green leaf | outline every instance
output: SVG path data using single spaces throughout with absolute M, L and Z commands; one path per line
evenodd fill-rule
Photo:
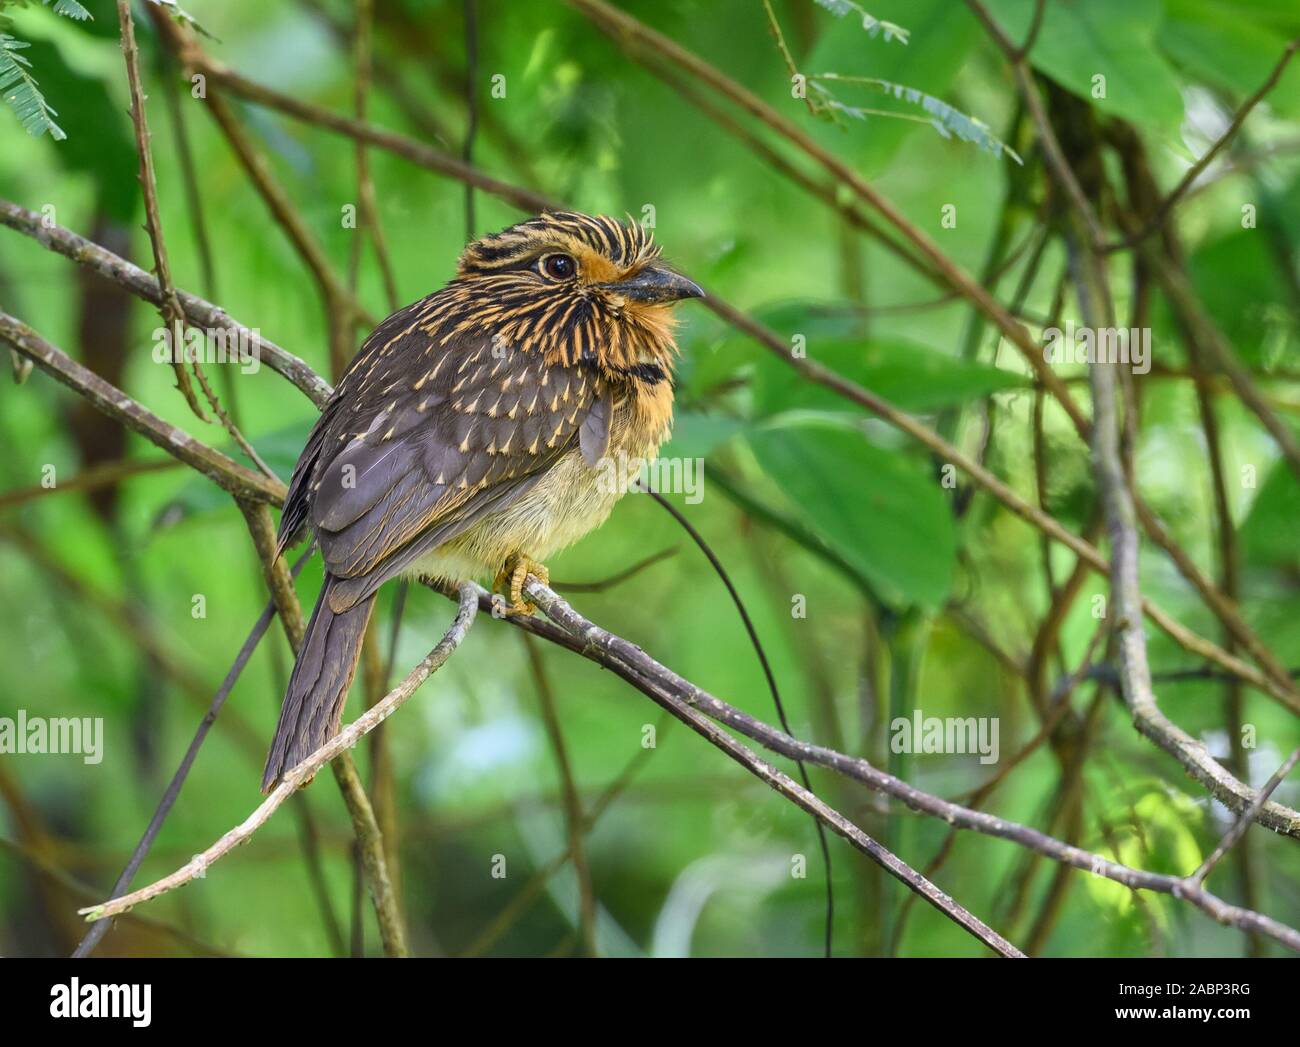
M 13 111 L 26 131 L 34 137 L 48 132 L 54 140 L 65 140 L 66 134 L 52 119 L 58 114 L 46 101 L 29 70 L 32 64 L 19 51 L 31 46 L 7 34 L 0 33 L 0 94 Z
M 93 20 L 91 13 L 76 0 L 54 0 L 53 9 L 56 14 L 79 21 Z
M 790 419 L 749 433 L 748 441 L 762 467 L 788 497 L 794 509 L 814 532 L 871 580 L 881 598 L 898 608 L 918 605 L 930 610 L 942 606 L 951 590 L 956 561 L 956 537 L 951 510 L 938 485 L 921 466 L 901 453 L 880 449 L 857 430 L 808 419 Z
M 947 91 L 980 35 L 978 25 L 962 9 L 960 17 L 954 17 L 954 0 L 877 0 L 870 5 L 881 18 L 896 17 L 906 21 L 910 35 L 906 48 L 876 46 L 866 50 L 857 31 L 832 31 L 824 33 L 811 54 L 801 65 L 809 69 L 833 70 L 842 74 L 869 75 L 893 82 L 913 84 L 935 97 Z M 852 161 L 865 178 L 879 174 L 904 140 L 921 124 L 908 119 L 873 122 L 868 135 L 846 135 L 843 127 L 817 120 L 809 129 L 826 147 Z
M 1065 0 L 1047 3 L 1030 59 L 1036 70 L 1101 110 L 1172 135 L 1177 132 L 1183 118 L 1183 103 L 1178 78 L 1161 54 L 1158 45 L 1162 13 L 1160 0 Z M 988 6 L 993 16 L 1014 41 L 1024 40 L 1034 10 L 1034 0 L 990 0 Z
M 1236 353 L 1245 363 L 1267 369 L 1294 358 L 1297 324 L 1296 317 L 1269 246 L 1266 231 L 1254 229 L 1238 229 L 1200 247 L 1189 261 L 1189 270 L 1196 290 L 1209 314 L 1231 342 Z M 1260 222 L 1279 219 L 1281 214 L 1263 214 Z M 1269 204 L 1261 199 L 1261 211 Z
M 897 40 L 906 45 L 908 41 L 909 31 L 894 23 L 875 18 L 852 0 L 815 0 L 818 4 L 838 17 L 844 17 L 850 14 L 855 14 L 861 18 L 862 28 L 874 39 L 878 34 L 882 34 L 885 41 Z
M 956 137 L 996 156 L 1006 153 L 1018 164 L 1023 165 L 1023 160 L 1015 150 L 995 136 L 987 124 L 954 108 L 942 100 L 907 85 L 872 77 L 844 76 L 835 72 L 809 76 L 809 85 L 819 96 L 815 104 L 860 120 L 866 120 L 873 116 L 919 120 L 932 126 L 943 138 Z M 842 102 L 825 87 L 826 82 L 865 85 L 880 91 L 889 97 L 920 107 L 930 114 L 929 120 L 903 113 L 848 105 Z
M 1287 45 L 1288 35 L 1270 29 L 1241 14 L 1239 0 L 1165 0 L 1166 16 L 1159 35 L 1160 46 L 1182 67 L 1199 80 L 1215 88 L 1226 88 L 1239 99 L 1254 93 L 1262 84 Z M 1294 59 L 1268 97 L 1268 105 L 1279 113 L 1293 116 L 1300 115 L 1300 65 Z

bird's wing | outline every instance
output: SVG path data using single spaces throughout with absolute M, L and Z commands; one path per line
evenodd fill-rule
M 282 529 L 309 522 L 315 528 L 328 571 L 349 583 L 338 587 L 339 611 L 364 597 L 427 550 L 462 533 L 487 514 L 502 509 L 528 489 L 563 453 L 576 443 L 592 409 L 606 396 L 598 377 L 582 366 L 547 365 L 540 352 L 495 346 L 488 330 L 433 336 L 421 325 L 433 296 L 390 317 L 369 338 L 345 374 L 310 439 L 293 478 Z

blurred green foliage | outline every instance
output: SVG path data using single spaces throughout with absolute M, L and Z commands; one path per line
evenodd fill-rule
M 704 501 L 682 507 L 726 562 L 764 640 L 797 733 L 888 764 L 889 718 L 901 712 L 1000 718 L 1004 760 L 1039 728 L 1021 682 L 980 639 L 1023 659 L 1049 603 L 1039 536 L 992 501 L 940 483 L 941 466 L 851 404 L 808 382 L 692 304 L 681 314 L 680 429 L 662 454 L 705 458 Z M 592 213 L 653 214 L 667 257 L 828 367 L 951 432 L 1022 495 L 1034 501 L 1033 387 L 1023 361 L 929 283 L 793 185 L 562 3 L 479 0 L 476 165 Z M 4 850 L 0 850 L 0 953 L 66 953 L 81 932 L 73 911 L 111 885 L 266 596 L 242 518 L 225 495 L 179 468 L 132 476 L 108 501 L 55 490 L 0 509 L 0 715 L 103 716 L 105 759 L 0 755 Z M 520 635 L 483 619 L 460 652 L 386 727 L 396 769 L 402 895 L 418 952 L 464 952 L 566 843 L 560 784 Z M 605 954 L 812 955 L 821 948 L 822 876 L 810 821 L 686 730 L 660 724 L 654 749 L 587 837 Z M 1030 58 L 1044 78 L 1141 130 L 1163 186 L 1172 186 L 1300 31 L 1300 10 L 1286 0 L 1050 0 Z M 863 174 L 965 269 L 978 273 L 1001 226 L 1020 244 L 1034 233 L 1037 201 L 1011 196 L 1016 164 L 907 119 L 817 121 L 795 97 L 758 3 L 636 0 L 624 6 L 772 103 Z M 164 227 L 177 281 L 327 372 L 326 329 L 313 281 L 138 12 Z M 1300 63 L 1293 65 L 1229 154 L 1242 166 L 1193 195 L 1180 214 L 1196 290 L 1289 422 L 1297 416 L 1295 243 L 1300 232 Z M 37 4 L 3 8 L 68 139 L 27 136 L 12 113 L 0 110 L 0 194 L 149 264 L 113 4 L 87 0 L 94 21 L 72 22 Z M 648 498 L 629 496 L 605 526 L 548 565 L 558 583 L 601 580 L 664 548 L 678 551 L 611 589 L 574 597 L 583 612 L 754 715 L 775 719 L 762 674 L 723 587 L 671 518 Z M 802 0 L 773 2 L 800 69 L 903 82 L 981 120 L 1031 162 L 1004 62 L 956 0 L 872 0 L 864 9 L 909 31 L 906 45 Z M 1133 729 L 1120 703 L 1101 697 L 1084 774 L 1080 845 L 1148 869 L 1189 872 L 1225 829 L 1224 811 Z M 0 229 L 0 304 L 80 359 L 117 368 L 116 382 L 157 413 L 238 456 L 218 429 L 195 420 L 149 352 L 156 313 L 112 295 L 30 240 Z M 287 810 L 202 881 L 141 910 L 226 952 L 317 955 L 331 950 L 301 856 L 300 826 Z M 1233 518 L 1240 530 L 1242 614 L 1288 665 L 1300 663 L 1299 487 L 1252 416 L 1229 395 L 1216 396 Z M 173 870 L 250 811 L 289 660 L 276 629 L 254 655 L 135 884 Z M 340 112 L 352 111 L 350 4 L 191 0 L 211 54 L 261 82 Z M 460 0 L 405 0 L 380 6 L 370 120 L 459 153 L 466 124 L 464 27 Z M 1214 506 L 1202 432 L 1175 325 L 1158 302 L 1135 462 L 1140 488 L 1207 573 L 1216 574 Z M 1076 873 L 1043 949 L 1069 955 L 1238 953 L 1240 936 L 1177 904 Z M 587 807 L 630 765 L 659 714 L 644 697 L 581 659 L 551 648 L 542 653 L 577 782 Z M 443 285 L 467 236 L 464 187 L 371 149 L 379 213 L 404 303 Z M 356 235 L 340 218 L 356 197 L 353 145 L 345 139 L 239 103 L 234 108 L 339 272 L 346 273 Z M 0 389 L 0 487 L 11 495 L 102 462 L 103 438 L 63 388 L 40 375 Z M 1054 869 L 1004 842 L 963 834 L 936 881 L 972 911 L 1021 942 L 1044 907 Z M 216 385 L 264 457 L 286 478 L 314 415 L 313 405 L 266 368 L 251 376 L 227 368 Z M 903 911 L 904 889 L 833 838 L 837 953 L 883 953 Z M 574 950 L 578 884 L 569 865 L 487 946 L 493 953 L 541 955 Z M 813 770 L 817 790 L 919 869 L 935 854 L 949 827 L 881 807 L 864 790 Z M 1082 532 L 1095 508 L 1087 457 L 1062 412 L 1048 406 L 1044 422 L 1047 511 Z M 330 902 L 346 926 L 354 886 L 347 817 L 330 782 L 310 788 Z M 1047 747 L 1020 766 L 989 803 L 1000 816 L 1048 827 L 1062 765 Z M 1292 925 L 1300 919 L 1295 841 L 1250 834 L 1260 909 Z M 1199 679 L 1158 687 L 1167 714 L 1226 758 L 1224 685 Z M 1294 716 L 1246 691 L 1242 717 L 1257 730 L 1249 773 L 1260 782 L 1300 740 Z M 1193 629 L 1218 639 L 1217 624 L 1157 549 L 1144 550 L 1144 591 Z M 412 589 L 392 657 L 395 675 L 422 657 L 450 620 L 450 603 Z M 981 946 L 925 905 L 915 906 L 897 950 L 904 955 L 982 954 Z M 206 283 L 164 94 L 175 90 L 186 123 L 215 265 Z M 955 797 L 989 777 L 973 755 L 910 755 L 904 767 L 916 786 Z M 1096 626 L 1090 601 L 1106 584 L 1091 575 L 1065 621 L 1052 673 L 1076 667 Z M 1025 291 L 1024 316 L 1049 317 L 1065 258 L 1053 239 Z M 124 920 L 102 951 L 191 953 L 192 945 Z M 387 312 L 379 268 L 364 250 L 357 293 L 377 316 Z M 989 8 L 1017 41 L 1031 22 L 1031 0 L 990 0 Z M 475 236 L 521 217 L 505 203 L 476 193 Z M 1156 671 L 1196 666 L 1154 629 L 1147 634 Z M 988 286 L 1006 302 L 1035 252 L 1024 250 Z M 39 873 L 38 858 L 93 886 L 83 897 Z M 14 538 L 25 533 L 74 578 L 68 585 Z M 393 586 L 382 595 L 375 634 L 387 652 Z M 1131 307 L 1124 263 L 1113 266 L 1120 315 Z M 1224 864 L 1214 886 L 1239 899 L 1236 867 Z M 161 452 L 131 435 L 125 457 L 153 461 Z M 1055 547 L 1049 565 L 1058 585 L 1074 560 Z M 307 604 L 321 576 L 313 562 L 298 583 Z M 1065 368 L 1073 393 L 1086 404 L 1082 369 Z M 1258 228 L 1242 229 L 1244 204 L 1260 208 Z M 877 93 L 864 104 L 918 113 Z M 737 504 L 729 485 L 777 519 Z M 379 949 L 368 912 L 364 947 Z

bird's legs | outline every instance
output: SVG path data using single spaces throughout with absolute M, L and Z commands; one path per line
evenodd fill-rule
M 549 585 L 549 571 L 544 565 L 521 553 L 515 553 L 508 557 L 495 579 L 493 589 L 503 595 L 508 594 L 511 602 L 505 609 L 505 615 L 516 615 L 531 616 L 536 610 L 536 605 L 524 598 L 522 588 L 528 575 L 532 574 L 544 585 Z

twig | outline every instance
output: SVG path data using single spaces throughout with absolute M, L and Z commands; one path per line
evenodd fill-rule
M 160 418 L 45 340 L 24 323 L 0 311 L 0 339 L 57 380 L 84 398 L 96 408 L 152 442 L 185 464 L 205 475 L 237 498 L 280 504 L 286 493 L 284 485 L 253 472 Z
M 769 30 L 785 63 L 792 82 L 800 75 L 793 57 L 786 44 L 780 25 L 772 8 L 769 0 L 762 0 Z M 804 91 L 803 99 L 810 114 L 818 117 L 818 109 Z
M 131 102 L 131 113 L 139 162 L 139 175 L 146 211 L 146 228 L 150 239 L 160 291 L 162 319 L 170 337 L 171 362 L 176 376 L 178 388 L 197 417 L 207 420 L 196 398 L 183 362 L 182 349 L 184 341 L 184 315 L 176 296 L 163 237 L 156 190 L 156 182 L 150 145 L 150 134 L 144 109 L 144 94 L 139 71 L 139 54 L 136 44 L 129 0 L 116 0 L 121 36 L 121 46 L 126 66 Z
M 122 872 L 113 886 L 110 898 L 116 898 L 124 893 L 150 850 L 163 824 L 177 800 L 199 751 L 236 682 L 275 615 L 275 603 L 268 603 L 250 631 L 220 686 L 214 695 L 208 710 L 201 720 L 189 745 L 170 781 L 143 834 L 133 850 Z M 110 928 L 110 920 L 104 919 L 92 924 L 72 955 L 79 958 L 90 955 Z M 310 557 L 312 549 L 308 548 L 293 565 L 292 571 L 295 576 Z
M 369 709 L 330 740 L 288 772 L 266 799 L 241 823 L 177 871 L 137 891 L 78 911 L 90 921 L 117 915 L 205 875 L 210 866 L 253 835 L 295 791 L 307 782 L 326 764 L 344 753 L 406 702 L 425 680 L 442 666 L 463 640 L 477 613 L 478 605 L 476 590 L 462 587 L 457 615 L 445 635 L 421 662 L 381 702 Z
M 599 580 L 587 582 L 577 582 L 557 581 L 553 582 L 554 587 L 569 592 L 578 592 L 587 593 L 602 592 L 615 587 L 635 576 L 648 568 L 677 554 L 677 547 L 671 546 L 652 554 L 613 574 Z
M 55 487 L 51 488 L 38 484 L 0 494 L 0 512 L 48 496 L 77 491 L 91 491 L 113 486 L 128 478 L 174 468 L 182 463 L 170 458 L 144 460 L 124 459 L 96 464 L 67 479 L 61 479 Z M 25 357 L 19 357 L 30 363 Z
M 1117 241 L 1105 244 L 1105 251 L 1121 250 L 1138 245 L 1163 225 L 1171 211 L 1227 143 L 1234 137 L 1257 104 L 1276 86 L 1292 57 L 1300 46 L 1300 38 L 1289 42 L 1266 80 L 1238 109 L 1228 127 L 1203 155 L 1189 168 L 1174 189 L 1162 200 L 1153 213 L 1138 230 Z
M 1209 873 L 1223 856 L 1243 837 L 1263 805 L 1300 760 L 1300 748 L 1296 748 L 1259 791 L 1256 798 L 1249 807 L 1242 811 L 1234 824 L 1221 840 L 1214 850 L 1191 876 L 1190 880 L 1197 884 L 1203 883 Z
M 1021 952 L 921 875 L 801 785 L 766 762 L 695 709 L 694 704 L 666 688 L 652 688 L 645 692 L 674 716 L 793 803 L 814 816 L 961 927 L 1002 956 L 1019 957 Z M 586 648 L 599 645 L 608 649 L 613 662 L 633 678 L 642 674 L 625 652 L 640 650 L 583 618 L 555 593 L 530 575 L 524 588 L 529 596 L 546 614 Z
M 756 654 L 765 678 L 779 722 L 787 734 L 794 736 L 771 665 L 746 607 L 727 572 L 711 547 L 690 521 L 661 493 L 650 489 L 651 495 L 687 533 L 706 558 L 726 589 Z M 832 859 L 824 827 L 820 819 L 813 817 L 823 861 L 825 881 L 826 910 L 823 949 L 825 958 L 832 958 L 834 907 Z M 812 794 L 812 785 L 806 768 L 801 762 L 795 761 L 804 790 Z
M 578 935 L 587 956 L 598 956 L 596 929 L 597 908 L 584 839 L 587 820 L 573 774 L 554 697 L 541 653 L 534 638 L 525 632 L 522 636 L 536 687 L 543 721 L 560 778 L 568 843 L 567 856 L 573 863 L 579 895 Z
M 0 199 L 0 223 L 25 235 L 156 306 L 162 301 L 159 285 L 155 277 L 103 247 L 57 225 L 46 228 L 40 215 L 9 201 Z M 256 358 L 287 379 L 318 407 L 325 405 L 332 392 L 332 387 L 301 359 L 262 337 L 259 332 L 236 322 L 220 307 L 179 289 L 177 294 L 189 323 L 206 330 L 223 332 L 240 340 Z
M 588 622 L 553 592 L 530 576 L 524 588 L 528 596 L 549 615 L 551 608 L 572 624 L 562 629 L 534 619 L 508 618 L 511 624 L 547 638 L 606 667 L 654 699 L 671 696 L 779 754 L 823 766 L 895 798 L 917 812 L 939 818 L 956 827 L 1011 841 L 1033 852 L 1136 889 L 1150 890 L 1186 900 L 1220 923 L 1266 934 L 1300 953 L 1300 932 L 1264 915 L 1230 905 L 1209 892 L 1178 877 L 1134 869 L 1022 825 L 942 799 L 874 767 L 868 761 L 797 740 L 712 695 L 667 668 L 635 645 Z M 1289 821 L 1282 819 L 1277 827 L 1300 839 L 1300 815 L 1293 812 Z M 491 594 L 479 587 L 480 606 L 491 607 Z
M 34 871 L 59 888 L 88 900 L 98 898 L 101 892 L 89 884 L 74 877 L 31 848 L 4 837 L 0 836 L 0 849 L 27 863 Z M 198 955 L 220 957 L 231 957 L 237 954 L 217 948 L 193 936 L 181 928 L 135 914 L 123 914 L 123 918 L 143 929 L 172 938 L 178 943 L 193 949 Z

